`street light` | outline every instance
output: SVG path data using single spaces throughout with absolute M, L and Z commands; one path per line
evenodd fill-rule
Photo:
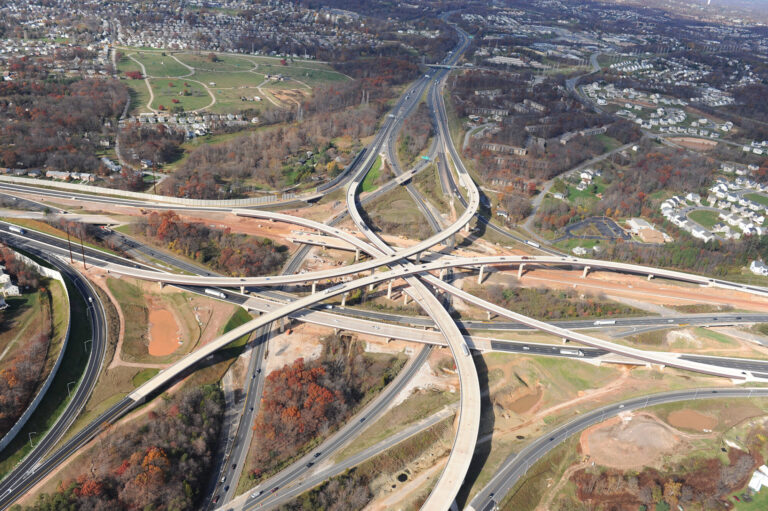
M 78 382 L 74 381 L 73 382 L 69 382 L 67 385 L 68 393 L 68 397 L 72 396 L 71 395 L 71 385 L 74 385 Z
M 92 343 L 92 339 L 89 339 L 84 341 L 84 350 L 87 354 L 88 350 L 88 343 Z
M 37 435 L 37 432 L 30 432 L 28 435 L 29 439 L 30 447 L 33 447 L 32 438 L 33 435 Z

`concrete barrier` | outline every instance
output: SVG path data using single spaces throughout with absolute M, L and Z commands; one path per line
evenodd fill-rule
M 48 187 L 61 190 L 66 190 L 103 196 L 111 196 L 144 201 L 202 207 L 250 207 L 299 200 L 308 201 L 316 199 L 323 194 L 318 194 L 316 189 L 311 190 L 304 194 L 285 193 L 279 196 L 275 195 L 270 195 L 240 199 L 213 200 L 209 199 L 194 199 L 120 190 L 97 186 L 4 175 L 0 175 L 0 182 L 36 187 Z
M 11 429 L 0 440 L 0 453 L 4 450 L 14 439 L 25 425 L 31 416 L 35 411 L 51 386 L 62 363 L 69 339 L 72 319 L 71 314 L 71 305 L 65 282 L 60 272 L 50 268 L 43 266 L 26 256 L 15 251 L 15 256 L 36 269 L 41 275 L 59 281 L 64 288 L 65 294 L 70 312 L 64 339 L 59 353 L 54 365 L 41 388 Z

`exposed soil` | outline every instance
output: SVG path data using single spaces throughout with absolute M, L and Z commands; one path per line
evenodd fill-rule
M 640 467 L 651 466 L 659 462 L 664 454 L 673 452 L 684 445 L 679 435 L 667 425 L 648 415 L 631 415 L 627 414 L 604 422 L 582 432 L 581 439 L 582 452 L 590 455 L 596 464 L 626 470 Z
M 152 308 L 149 313 L 149 340 L 148 351 L 151 356 L 163 356 L 171 354 L 179 347 L 180 343 L 179 330 L 173 315 L 166 309 L 160 309 Z
M 533 408 L 539 401 L 543 393 L 541 387 L 537 387 L 534 389 L 523 389 L 523 392 L 519 392 L 506 396 L 501 396 L 497 397 L 497 401 L 505 408 L 511 410 L 515 413 L 520 414 L 527 412 Z
M 674 143 L 690 149 L 701 151 L 705 151 L 712 150 L 717 145 L 717 141 L 713 140 L 707 140 L 689 137 L 676 137 L 674 138 L 669 138 L 668 140 Z
M 700 431 L 711 430 L 719 423 L 717 419 L 694 410 L 689 409 L 673 410 L 667 417 L 667 422 L 673 426 L 681 428 Z
M 641 229 L 638 233 L 643 242 L 650 243 L 665 243 L 664 237 L 662 233 L 654 229 L 647 229 Z

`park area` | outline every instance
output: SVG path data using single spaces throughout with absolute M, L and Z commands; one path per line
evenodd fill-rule
M 249 55 L 168 51 L 127 48 L 121 48 L 118 53 L 118 72 L 132 91 L 133 111 L 137 113 L 182 110 L 189 112 L 232 113 L 257 106 L 274 107 L 290 107 L 303 97 L 311 94 L 315 86 L 347 80 L 347 76 L 337 72 L 325 63 Z

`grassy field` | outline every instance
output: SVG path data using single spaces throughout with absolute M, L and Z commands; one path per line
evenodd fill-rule
M 696 210 L 689 213 L 688 216 L 691 220 L 699 224 L 703 227 L 707 229 L 711 229 L 714 225 L 720 221 L 717 212 L 706 210 Z
M 745 197 L 746 198 L 760 204 L 764 206 L 768 206 L 768 197 L 764 195 L 756 193 L 749 193 L 751 194 L 746 194 Z
M 379 178 L 382 163 L 381 158 L 377 157 L 371 168 L 367 174 L 365 178 L 361 184 L 361 192 L 370 192 L 375 190 L 379 186 L 374 183 Z
M 424 239 L 432 233 L 431 228 L 414 201 L 403 187 L 397 187 L 366 205 L 365 210 L 374 226 L 389 234 L 401 235 L 411 238 Z
M 194 81 L 183 80 L 151 79 L 150 83 L 154 93 L 154 99 L 151 105 L 153 109 L 159 110 L 161 105 L 168 111 L 175 106 L 179 106 L 183 107 L 185 111 L 198 110 L 211 105 L 213 100 L 204 87 L 198 83 Z M 181 93 L 190 95 L 179 95 Z M 178 103 L 173 102 L 174 98 Z
M 135 112 L 146 112 L 156 108 L 161 104 L 169 110 L 173 105 L 171 100 L 176 98 L 186 111 L 203 109 L 216 113 L 228 113 L 250 108 L 273 108 L 265 96 L 275 99 L 270 92 L 285 89 L 298 89 L 310 94 L 313 88 L 320 85 L 348 80 L 346 76 L 335 71 L 327 64 L 312 62 L 289 62 L 282 66 L 279 59 L 246 55 L 216 54 L 216 59 L 211 59 L 208 53 L 149 51 L 133 48 L 122 49 L 123 58 L 118 62 L 119 72 L 142 71 L 139 63 L 143 64 L 155 97 L 151 106 L 147 108 L 150 95 L 145 82 L 140 80 L 128 80 L 124 82 L 132 91 L 132 104 Z M 168 88 L 168 81 L 187 81 L 191 96 L 178 96 L 181 87 L 178 83 L 175 88 Z M 262 102 L 242 102 L 242 96 L 250 98 L 257 96 L 263 98 Z M 283 80 L 268 80 L 267 75 L 283 75 Z
M 149 310 L 142 291 L 138 285 L 125 279 L 115 279 L 111 278 L 106 280 L 110 291 L 117 301 L 117 305 L 120 309 L 124 317 L 125 325 L 121 357 L 129 361 L 142 361 L 148 358 L 148 326 Z
M 499 509 L 505 511 L 533 511 L 546 493 L 550 481 L 559 481 L 566 469 L 578 460 L 579 456 L 576 449 L 578 442 L 578 436 L 574 435 L 546 455 L 529 469 L 525 477 L 518 482 L 499 505 Z

